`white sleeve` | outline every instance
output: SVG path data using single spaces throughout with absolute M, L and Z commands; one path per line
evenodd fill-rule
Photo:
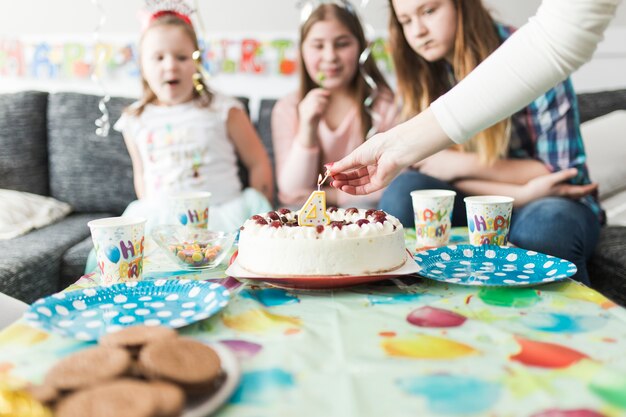
M 431 110 L 444 131 L 455 143 L 463 143 L 482 130 L 509 116 L 525 106 L 566 77 L 590 59 L 600 41 L 621 0 L 543 0 L 536 14 L 455 87 L 431 104 Z

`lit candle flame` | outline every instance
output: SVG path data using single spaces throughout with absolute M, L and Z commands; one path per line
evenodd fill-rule
M 327 170 L 324 177 L 323 178 L 321 174 L 318 175 L 318 180 L 317 184 L 318 188 L 318 191 L 320 191 L 321 187 L 330 175 L 330 172 Z

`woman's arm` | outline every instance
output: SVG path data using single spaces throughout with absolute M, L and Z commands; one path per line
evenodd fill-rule
M 436 118 L 446 133 L 454 142 L 462 143 L 481 131 L 525 106 L 578 68 L 590 59 L 621 0 L 543 0 L 536 15 L 505 41 L 501 46 L 454 88 L 431 105 Z
M 138 199 L 144 198 L 143 165 L 139 151 L 136 145 L 134 140 L 127 134 L 122 134 L 129 154 L 131 158 L 132 165 L 133 171 L 133 181 L 136 194 Z
M 332 185 L 352 194 L 366 194 L 384 187 L 404 168 L 416 163 L 455 142 L 463 143 L 477 133 L 517 111 L 590 59 L 617 7 L 621 0 L 543 0 L 537 15 L 515 33 L 463 80 L 424 111 L 408 121 L 384 133 L 376 135 L 350 154 L 330 167 L 334 180 Z
M 250 185 L 266 196 L 269 202 L 273 200 L 273 188 L 272 173 L 270 161 L 266 151 L 251 122 L 245 112 L 241 109 L 234 107 L 229 112 L 227 122 L 227 132 L 234 144 L 237 152 L 246 168 L 248 169 Z

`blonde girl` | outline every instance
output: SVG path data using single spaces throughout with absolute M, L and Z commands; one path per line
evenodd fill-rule
M 588 283 L 585 261 L 590 257 L 597 241 L 603 214 L 595 195 L 596 185 L 591 183 L 585 162 L 586 158 L 580 132 L 577 102 L 570 80 L 566 80 L 545 92 L 513 116 L 479 132 L 466 143 L 442 151 L 414 166 L 413 170 L 404 173 L 391 183 L 382 198 L 381 208 L 398 216 L 404 224 L 413 225 L 413 216 L 409 192 L 416 189 L 452 189 L 457 191 L 453 225 L 467 225 L 462 198 L 467 195 L 495 194 L 515 197 L 515 208 L 510 231 L 510 241 L 518 246 L 543 252 L 570 260 L 578 266 L 577 279 Z M 399 95 L 403 103 L 402 118 L 408 119 L 427 109 L 434 101 L 464 79 L 511 35 L 514 29 L 494 21 L 480 0 L 389 0 L 391 9 L 389 28 L 391 49 L 397 73 Z M 560 184 L 568 180 L 571 185 Z

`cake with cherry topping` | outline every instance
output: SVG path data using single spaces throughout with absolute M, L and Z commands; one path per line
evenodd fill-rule
M 256 215 L 246 221 L 240 231 L 237 261 L 241 267 L 253 273 L 268 276 L 322 276 L 379 274 L 400 268 L 406 262 L 407 254 L 404 238 L 403 228 L 398 219 L 380 210 L 368 210 L 352 208 L 344 209 L 331 208 L 327 210 L 331 224 L 312 227 L 298 225 L 297 213 L 282 209 L 261 215 Z

